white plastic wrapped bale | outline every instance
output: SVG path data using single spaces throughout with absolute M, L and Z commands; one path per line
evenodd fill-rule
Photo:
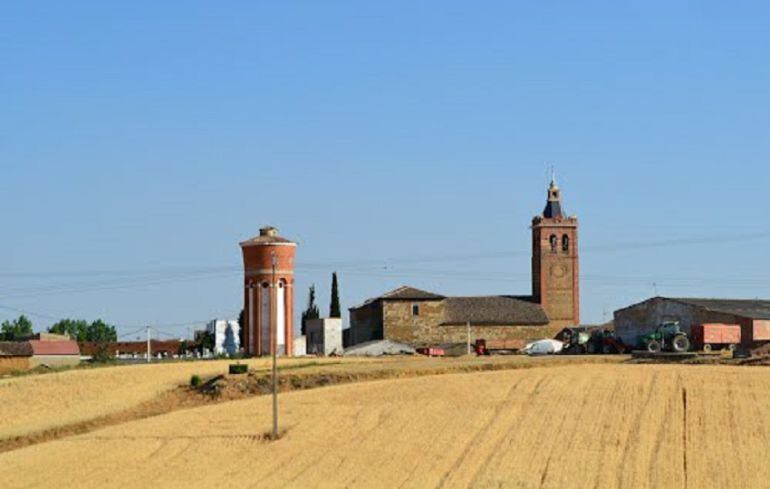
M 544 355 L 558 353 L 563 349 L 564 343 L 558 340 L 552 339 L 544 339 L 542 340 L 535 341 L 526 345 L 523 352 L 528 355 Z
M 416 353 L 415 349 L 409 345 L 388 340 L 376 340 L 358 344 L 345 349 L 344 356 L 370 356 L 393 355 L 412 355 Z

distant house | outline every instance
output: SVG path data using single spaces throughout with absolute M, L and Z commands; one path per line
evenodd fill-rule
M 75 341 L 56 335 L 38 335 L 32 339 L 22 341 L 0 342 L 0 373 L 7 373 L 11 371 L 21 371 L 33 369 L 40 366 L 44 366 L 52 368 L 76 366 L 80 363 L 80 351 L 78 345 Z

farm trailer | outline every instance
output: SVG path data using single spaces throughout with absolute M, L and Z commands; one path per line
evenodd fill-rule
M 733 349 L 740 344 L 742 335 L 741 326 L 736 324 L 710 323 L 706 323 L 701 325 L 692 325 L 691 330 L 692 344 L 694 349 L 709 352 L 716 348 L 722 348 Z

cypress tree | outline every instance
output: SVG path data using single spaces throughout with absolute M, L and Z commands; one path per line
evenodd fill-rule
M 331 318 L 341 318 L 340 304 L 338 290 L 338 281 L 337 277 L 336 272 L 333 272 L 332 280 L 331 293 L 330 311 L 329 316 Z
M 315 285 L 310 285 L 309 292 L 307 308 L 303 311 L 301 319 L 301 334 L 304 335 L 306 334 L 306 324 L 307 320 L 312 319 L 316 319 L 320 317 L 320 312 L 315 302 Z

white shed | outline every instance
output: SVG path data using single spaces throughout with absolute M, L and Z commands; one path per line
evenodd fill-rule
M 308 355 L 319 354 L 327 356 L 337 353 L 341 355 L 344 352 L 342 338 L 342 322 L 341 318 L 320 318 L 306 321 L 307 351 Z

